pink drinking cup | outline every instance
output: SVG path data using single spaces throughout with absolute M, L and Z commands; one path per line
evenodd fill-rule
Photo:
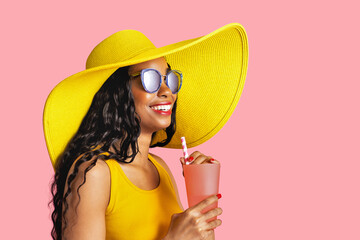
M 211 196 L 219 193 L 220 164 L 191 164 L 189 165 L 183 165 L 184 174 L 187 194 L 188 204 L 190 208 L 205 199 Z M 215 208 L 218 206 L 217 202 L 205 208 L 202 212 L 203 213 Z M 210 221 L 217 218 L 213 218 L 208 221 Z

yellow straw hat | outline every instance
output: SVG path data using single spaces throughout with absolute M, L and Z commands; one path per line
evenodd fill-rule
M 225 124 L 234 110 L 240 97 L 244 84 L 247 70 L 248 58 L 248 46 L 246 32 L 240 24 L 232 23 L 218 29 L 208 35 L 193 39 L 183 41 L 158 48 L 153 45 L 147 37 L 140 32 L 133 30 L 124 30 L 111 35 L 96 46 L 88 57 L 85 70 L 71 76 L 59 83 L 52 91 L 48 97 L 45 105 L 43 119 L 45 138 L 51 160 L 54 166 L 56 160 L 78 129 L 90 105 L 95 94 L 110 75 L 120 67 L 128 66 L 165 56 L 172 69 L 179 69 L 183 74 L 183 84 L 178 96 L 176 119 L 176 131 L 170 143 L 164 147 L 173 148 L 182 148 L 180 137 L 185 136 L 189 148 L 196 146 L 206 141 L 216 134 Z M 154 142 L 160 141 L 166 138 L 166 133 L 160 130 L 156 135 Z

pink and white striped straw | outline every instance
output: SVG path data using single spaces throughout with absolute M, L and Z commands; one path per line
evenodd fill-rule
M 185 163 L 187 166 L 188 162 L 187 160 L 189 156 L 188 154 L 187 149 L 185 138 L 185 137 L 181 137 L 182 147 L 185 160 Z

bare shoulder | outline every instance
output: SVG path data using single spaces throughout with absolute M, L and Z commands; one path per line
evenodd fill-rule
M 109 180 L 110 180 L 110 172 L 109 168 L 106 163 L 102 160 L 97 160 L 95 164 L 96 165 L 93 165 L 95 161 L 96 157 L 95 157 L 89 161 L 83 163 L 78 167 L 78 171 L 77 175 L 74 179 L 74 180 L 78 180 L 83 179 L 83 177 L 86 173 L 86 180 L 90 180 L 93 179 L 97 181 L 105 182 Z M 74 172 L 75 165 L 75 161 L 69 172 L 68 177 L 69 179 L 69 175 Z
M 110 170 L 106 163 L 102 160 L 97 160 L 95 164 L 95 157 L 89 161 L 82 163 L 78 168 L 76 175 L 72 176 L 75 166 L 75 162 L 69 172 L 65 187 L 65 193 L 68 187 L 68 180 L 72 179 L 70 186 L 72 190 L 79 189 L 79 194 L 81 197 L 84 196 L 84 199 L 90 199 L 94 197 L 100 201 L 101 208 L 106 208 L 109 200 L 111 179 L 110 174 Z M 77 194 L 70 194 L 69 197 L 70 202 L 74 201 L 75 202 L 79 200 Z M 83 201 L 85 204 L 86 200 Z

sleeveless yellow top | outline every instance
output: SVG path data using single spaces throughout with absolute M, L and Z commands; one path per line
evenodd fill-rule
M 105 160 L 110 169 L 111 179 L 111 189 L 110 200 L 106 212 L 105 221 L 106 219 L 106 240 L 158 240 L 163 238 L 166 234 L 171 221 L 171 216 L 175 213 L 183 212 L 177 202 L 175 191 L 170 177 L 165 169 L 149 154 L 147 158 L 155 165 L 160 177 L 160 183 L 157 188 L 150 190 L 143 190 L 134 185 L 127 177 L 123 171 L 119 163 L 114 160 Z

